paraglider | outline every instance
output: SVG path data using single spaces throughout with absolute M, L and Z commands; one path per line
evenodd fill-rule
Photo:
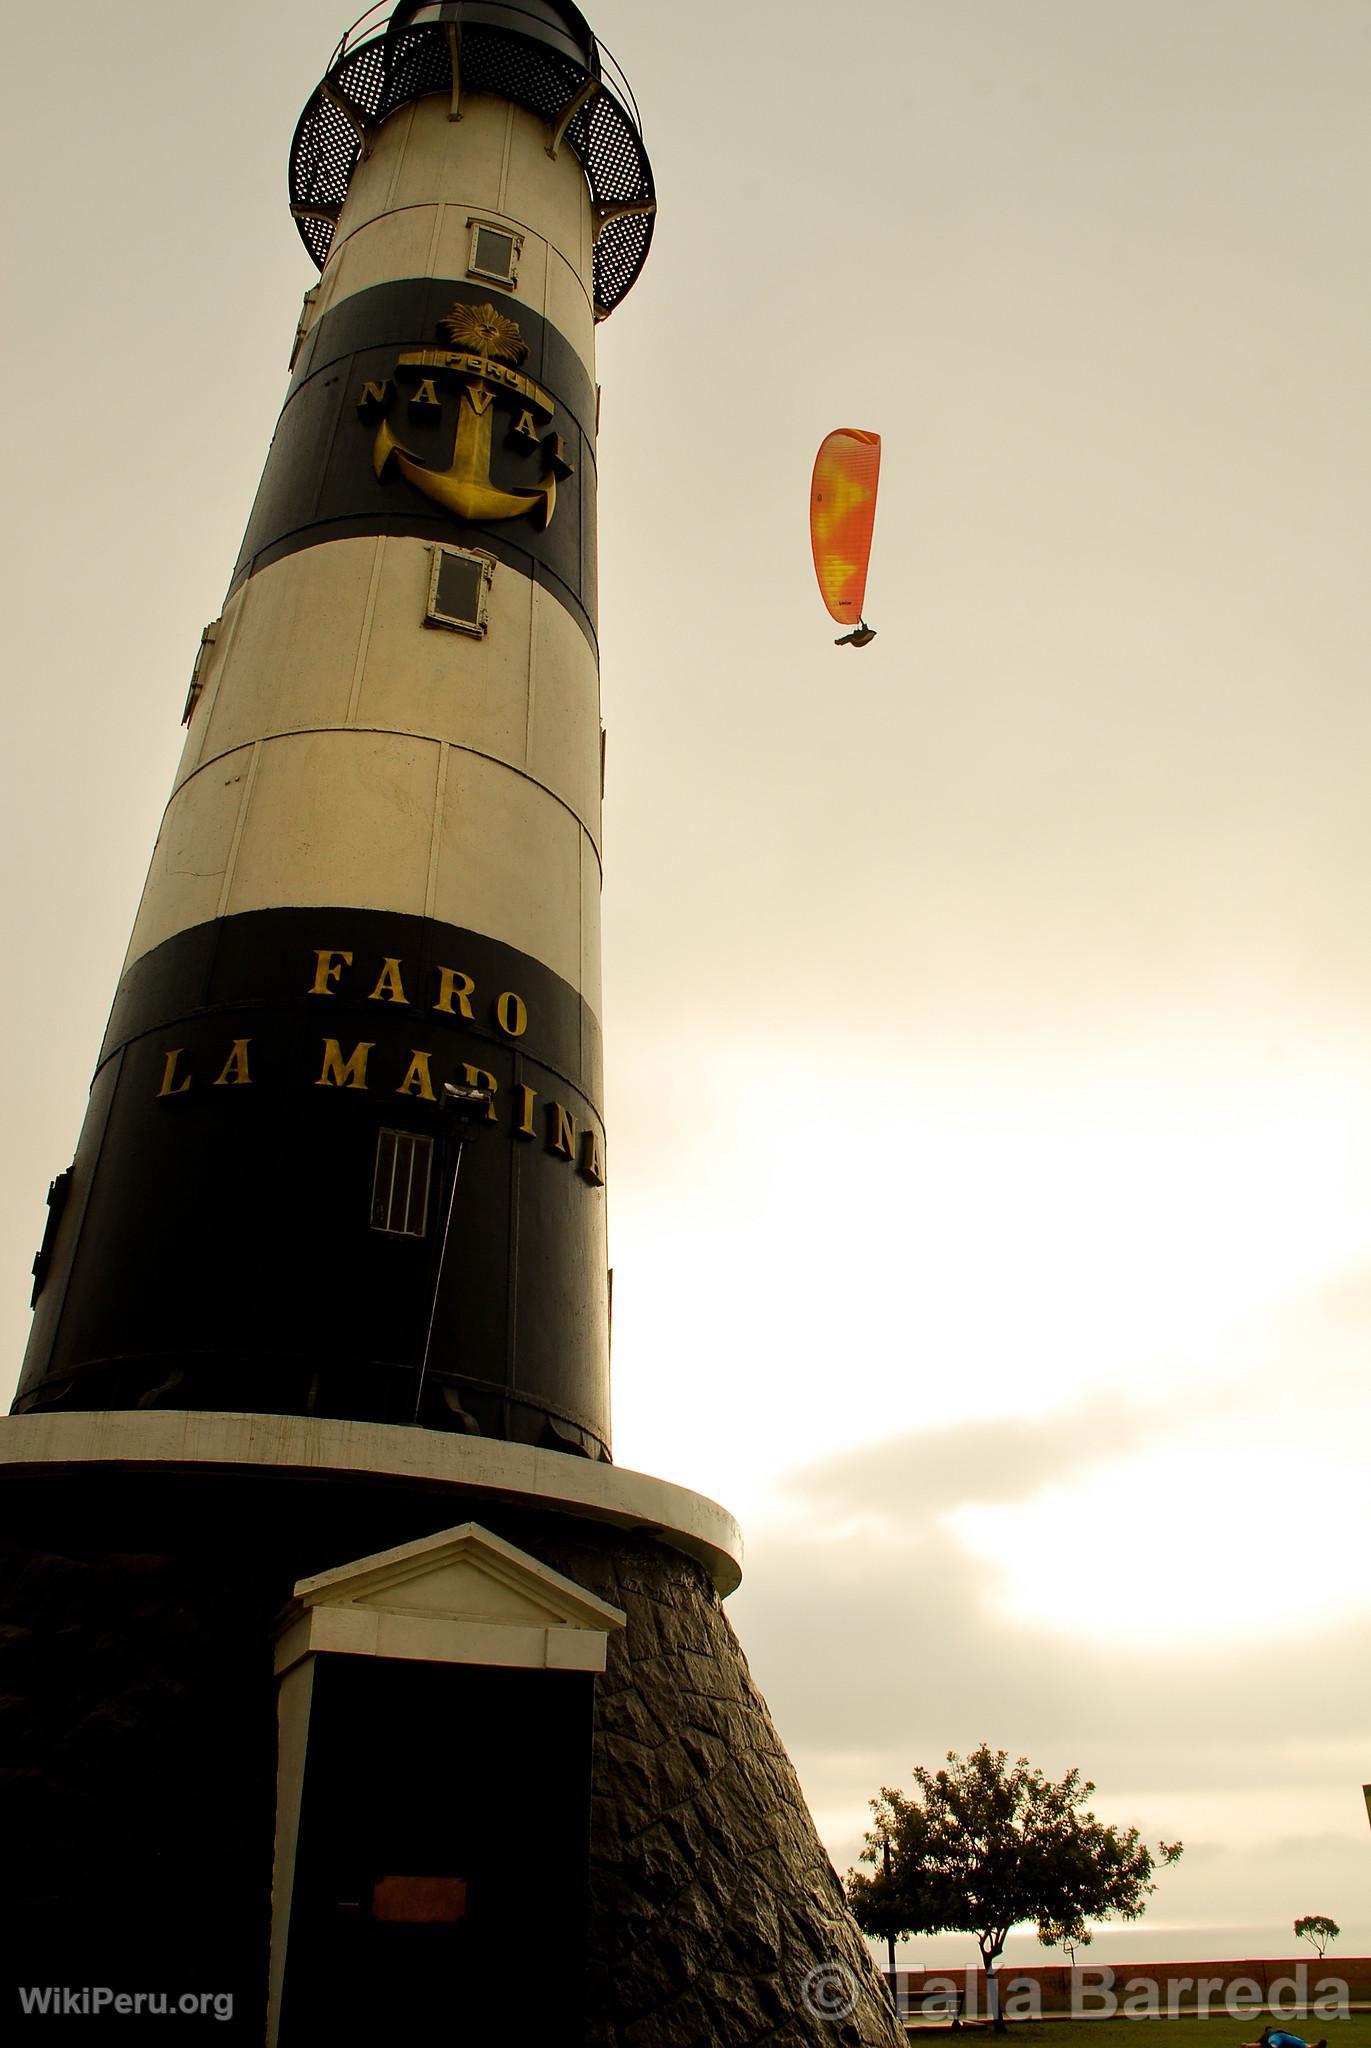
M 827 434 L 815 460 L 811 489 L 810 528 L 815 571 L 825 604 L 834 619 L 853 629 L 836 639 L 835 646 L 866 647 L 876 634 L 863 618 L 864 599 L 875 512 L 880 461 L 880 435 L 846 427 Z

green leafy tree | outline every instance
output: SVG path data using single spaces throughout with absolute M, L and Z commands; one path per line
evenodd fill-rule
M 1043 1940 L 1054 1932 L 1080 1943 L 1087 1920 L 1138 1918 L 1154 1888 L 1153 1870 L 1180 1857 L 1182 1844 L 1160 1844 L 1155 1854 L 1141 1842 L 1138 1830 L 1104 1826 L 1085 1805 L 1095 1788 L 1074 1769 L 1056 1784 L 1021 1758 L 1010 1766 L 1007 1753 L 982 1745 L 964 1759 L 949 1752 L 946 1768 L 934 1773 L 918 1766 L 913 1797 L 885 1787 L 872 1805 L 876 1826 L 866 1837 L 861 1859 L 874 1873 L 849 1872 L 848 1890 L 854 1916 L 865 1933 L 888 1939 L 953 1931 L 975 1934 L 986 1974 L 988 2006 L 997 2031 L 1004 2031 L 995 1968 L 1012 1926 L 1033 1924 Z
M 1068 1967 L 1074 1968 L 1076 1950 L 1093 1943 L 1093 1933 L 1083 1922 L 1072 1926 L 1062 1926 L 1055 1923 L 1045 1923 L 1038 1928 L 1039 1937 L 1045 1947 L 1060 1947 L 1067 1956 Z
M 1337 1923 L 1325 1915 L 1308 1915 L 1294 1920 L 1293 1930 L 1296 1937 L 1308 1940 L 1315 1947 L 1319 1960 L 1323 1959 L 1328 1944 L 1339 1937 L 1341 1930 Z

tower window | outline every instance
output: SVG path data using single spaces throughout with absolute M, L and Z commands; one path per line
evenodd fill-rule
M 432 550 L 432 563 L 425 623 L 480 636 L 487 630 L 486 600 L 494 565 L 489 558 L 477 552 L 436 544 Z
M 385 1233 L 422 1237 L 426 1231 L 433 1148 L 433 1140 L 427 1136 L 384 1128 L 379 1132 L 371 1208 L 371 1228 Z
M 471 233 L 468 274 L 513 286 L 517 281 L 518 260 L 522 247 L 522 236 L 477 219 L 470 219 L 468 223 Z

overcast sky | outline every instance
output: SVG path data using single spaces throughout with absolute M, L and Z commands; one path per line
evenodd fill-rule
M 1355 0 L 729 0 L 598 0 L 591 17 L 635 86 L 662 207 L 648 270 L 600 336 L 602 649 L 608 739 L 606 965 L 617 1458 L 720 1497 L 746 1525 L 750 1572 L 732 1613 L 840 1870 L 854 1857 L 871 1793 L 980 1740 L 1098 1780 L 1100 1814 L 1188 1844 L 1140 1928 L 1100 1936 L 1091 1957 L 1290 1954 L 1296 1914 L 1331 1913 L 1351 1954 L 1371 1951 L 1367 1630 L 1371 1331 L 1371 597 L 1370 4 Z M 4 572 L 7 1041 L 0 1314 L 16 1372 L 47 1181 L 66 1165 L 180 740 L 178 720 L 201 627 L 218 613 L 277 409 L 309 264 L 285 208 L 292 126 L 347 19 L 330 0 L 236 0 L 232 7 L 70 4 L 11 16 L 4 173 L 9 497 Z M 807 556 L 807 483 L 818 440 L 836 424 L 876 428 L 885 444 L 867 651 L 835 650 Z M 911 1960 L 966 1959 L 952 1939 L 909 1945 Z

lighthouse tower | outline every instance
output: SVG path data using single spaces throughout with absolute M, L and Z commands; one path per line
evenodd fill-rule
M 291 158 L 292 211 L 323 275 L 305 299 L 289 390 L 221 616 L 207 627 L 186 709 L 187 741 L 151 863 L 72 1175 L 61 1180 L 17 1409 L 233 1409 L 403 1421 L 608 1457 L 608 1326 L 600 1028 L 601 726 L 596 645 L 594 328 L 633 284 L 651 239 L 653 180 L 633 118 L 606 84 L 595 40 L 574 5 L 419 5 L 403 0 L 379 36 L 344 44 L 298 127 Z
M 184 709 L 183 746 L 70 1168 L 50 1189 L 33 1329 L 12 1419 L 0 1426 L 0 1692 L 19 1707 L 6 1791 L 5 1967 L 15 1985 L 170 1998 L 236 2039 L 427 2042 L 505 2038 L 514 2014 L 575 2042 L 889 2042 L 891 2016 L 719 1603 L 738 1582 L 740 1543 L 716 1504 L 611 1463 L 606 1187 L 600 1026 L 601 724 L 596 597 L 596 331 L 639 276 L 652 239 L 653 181 L 632 96 L 571 0 L 399 0 L 348 32 L 297 126 L 290 159 L 291 212 L 320 276 L 304 296 L 290 384 L 220 615 L 205 629 Z

